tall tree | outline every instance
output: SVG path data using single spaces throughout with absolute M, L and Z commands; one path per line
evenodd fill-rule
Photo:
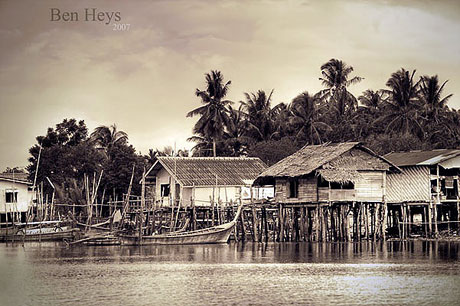
M 438 79 L 437 75 L 433 76 L 425 76 L 421 77 L 420 84 L 420 99 L 423 104 L 425 110 L 426 120 L 432 120 L 436 123 L 439 123 L 441 114 L 447 110 L 448 110 L 447 105 L 448 100 L 452 97 L 452 93 L 442 98 L 442 92 L 448 80 L 447 80 L 441 85 Z
M 128 135 L 123 131 L 118 130 L 116 124 L 114 124 L 109 127 L 107 126 L 102 126 L 96 127 L 94 131 L 91 134 L 90 138 L 97 147 L 102 148 L 106 151 L 111 147 L 116 144 L 126 144 L 128 140 Z
M 357 100 L 347 89 L 348 86 L 355 84 L 361 81 L 364 78 L 357 76 L 351 77 L 350 75 L 353 71 L 353 67 L 348 65 L 341 60 L 336 59 L 332 59 L 321 66 L 322 77 L 318 79 L 322 82 L 322 85 L 326 88 L 320 91 L 320 96 L 322 99 L 329 100 L 335 104 L 339 114 L 344 114 L 349 109 L 355 110 L 357 104 Z
M 291 110 L 291 104 L 287 104 L 282 102 L 278 104 L 271 109 L 271 118 L 273 126 L 273 130 L 272 139 L 278 140 L 284 137 L 294 134 L 291 123 L 291 119 L 292 115 Z
M 291 122 L 294 128 L 297 132 L 296 137 L 304 142 L 311 144 L 322 144 L 322 139 L 321 135 L 327 130 L 331 130 L 331 127 L 320 120 L 317 108 L 319 104 L 318 99 L 307 92 L 303 92 L 293 99 L 291 106 L 292 117 Z
M 358 76 L 350 77 L 354 67 L 348 65 L 341 60 L 336 59 L 332 59 L 321 66 L 322 77 L 319 78 L 325 88 L 316 95 L 321 99 L 326 119 L 334 132 L 328 133 L 329 140 L 340 142 L 349 140 L 353 137 L 354 128 L 352 124 L 354 114 L 358 105 L 357 100 L 352 93 L 348 91 L 348 87 L 361 81 L 363 79 Z
M 34 181 L 35 173 L 37 169 L 38 155 L 40 155 L 40 159 L 37 176 L 37 183 L 45 181 L 47 176 L 55 185 L 63 186 L 63 189 L 72 187 L 71 180 L 82 180 L 84 174 L 92 174 L 101 170 L 102 166 L 102 157 L 87 139 L 87 128 L 83 120 L 78 122 L 74 119 L 65 119 L 54 128 L 48 128 L 46 136 L 36 136 L 37 143 L 30 148 L 29 166 L 27 167 L 30 179 Z M 45 188 L 49 187 L 45 183 Z M 42 147 L 40 154 L 40 146 Z
M 358 97 L 358 101 L 363 105 L 370 111 L 372 112 L 376 112 L 382 108 L 385 98 L 385 94 L 383 91 L 379 90 L 376 91 L 369 89 L 365 91 L 364 91 L 362 95 Z
M 216 142 L 222 139 L 225 126 L 228 124 L 229 119 L 227 105 L 229 105 L 233 102 L 224 99 L 228 91 L 231 81 L 224 83 L 223 75 L 220 71 L 215 70 L 205 74 L 206 84 L 206 89 L 204 90 L 196 89 L 196 95 L 200 98 L 203 105 L 191 111 L 187 115 L 188 118 L 196 115 L 200 116 L 193 129 L 193 133 L 205 139 L 211 139 L 213 146 L 213 156 L 216 157 Z
M 267 95 L 265 91 L 261 90 L 258 90 L 257 93 L 245 93 L 246 101 L 240 101 L 244 105 L 244 109 L 246 113 L 248 124 L 248 136 L 257 141 L 264 141 L 271 139 L 274 131 L 272 122 L 271 111 L 271 101 L 273 90 Z
M 238 109 L 234 109 L 229 105 L 229 119 L 224 136 L 224 145 L 230 156 L 240 156 L 245 154 L 247 149 L 248 139 L 245 135 L 247 129 L 248 123 L 245 119 L 244 114 L 242 110 L 244 104 L 240 104 L 240 106 Z
M 414 77 L 416 70 L 410 72 L 402 68 L 391 75 L 386 84 L 390 89 L 388 90 L 384 90 L 389 96 L 385 103 L 386 108 L 385 113 L 380 119 L 387 124 L 386 131 L 395 131 L 404 134 L 411 133 L 415 135 L 423 135 L 423 129 L 420 116 L 421 114 L 421 106 L 419 100 L 419 85 L 420 81 L 415 82 Z

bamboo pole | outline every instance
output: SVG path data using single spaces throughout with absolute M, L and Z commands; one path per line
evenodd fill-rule
M 124 202 L 122 216 L 121 220 L 119 224 L 119 228 L 122 228 L 123 224 L 129 205 L 130 196 L 132 188 L 132 186 L 134 175 L 135 165 L 133 165 L 132 173 L 128 189 L 128 193 L 127 194 Z

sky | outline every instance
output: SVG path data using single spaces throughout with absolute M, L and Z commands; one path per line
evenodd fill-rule
M 232 80 L 228 98 L 236 103 L 244 99 L 244 93 L 274 89 L 273 105 L 282 102 L 290 103 L 297 94 L 307 91 L 314 93 L 321 89 L 320 66 L 333 58 L 341 59 L 354 68 L 354 75 L 364 77 L 363 81 L 349 88 L 358 97 L 365 89 L 382 89 L 391 74 L 401 68 L 417 70 L 417 76 L 437 74 L 441 81 L 448 80 L 444 94 L 454 94 L 449 103 L 450 108 L 460 109 L 460 1 L 379 1 L 352 0 L 348 1 L 197 1 L 193 0 L 175 1 L 18 1 L 0 0 L 0 172 L 7 167 L 26 166 L 30 148 L 38 135 L 45 135 L 47 129 L 67 118 L 84 119 L 90 132 L 97 126 L 114 124 L 129 135 L 129 142 L 140 152 L 146 154 L 148 150 L 168 146 L 191 149 L 194 143 L 187 142 L 197 118 L 186 118 L 186 113 L 201 105 L 194 90 L 205 88 L 204 74 L 213 70 L 220 70 L 226 80 Z M 102 14 L 101 21 L 85 20 L 85 8 Z M 66 11 L 74 20 L 64 21 Z M 123 30 L 114 30 L 116 25 L 130 28 Z

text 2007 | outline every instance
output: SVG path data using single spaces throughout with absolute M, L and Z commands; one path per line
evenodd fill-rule
M 113 31 L 128 31 L 130 28 L 130 24 L 113 24 Z

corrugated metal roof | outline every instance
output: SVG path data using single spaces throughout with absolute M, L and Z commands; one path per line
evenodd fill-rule
M 409 166 L 402 168 L 402 173 L 389 173 L 387 177 L 386 201 L 390 203 L 413 202 L 429 202 L 431 196 L 430 171 L 428 166 Z
M 14 181 L 19 183 L 32 184 L 28 179 L 28 173 L 0 173 L 0 179 L 3 180 L 10 181 Z
M 315 170 L 323 166 L 324 168 L 331 169 L 362 170 L 387 170 L 393 165 L 383 158 L 374 153 L 357 142 L 347 142 L 343 143 L 332 143 L 320 145 L 314 145 L 306 146 L 272 166 L 263 172 L 259 177 L 296 177 L 309 174 Z M 345 154 L 353 149 L 363 154 Z
M 460 150 L 452 149 L 437 149 L 439 150 L 420 151 L 398 152 L 387 153 L 384 157 L 399 167 L 400 166 L 428 165 L 435 165 L 441 162 L 456 156 L 460 155 Z
M 162 166 L 184 186 L 211 186 L 216 185 L 241 186 L 247 185 L 248 180 L 252 182 L 267 166 L 258 158 L 235 157 L 218 157 L 214 158 L 210 157 L 158 157 L 158 162 Z

